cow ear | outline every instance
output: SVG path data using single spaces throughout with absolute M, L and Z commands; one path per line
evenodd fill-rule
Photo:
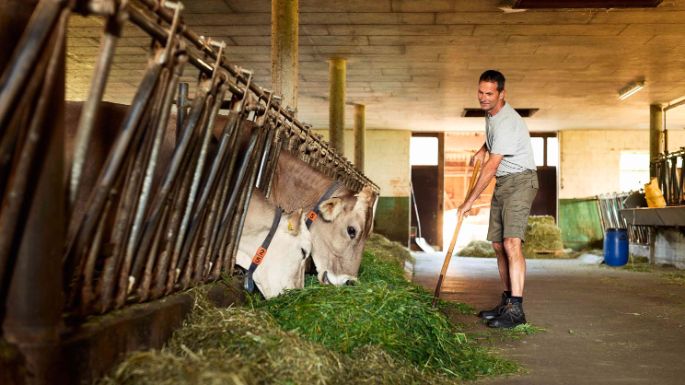
M 288 215 L 288 233 L 294 236 L 300 235 L 300 229 L 303 210 L 299 209 L 294 211 Z
M 356 193 L 357 200 L 356 200 L 354 209 L 359 210 L 365 212 L 375 199 L 375 193 L 373 189 L 369 186 L 365 186 L 357 195 Z
M 323 202 L 319 205 L 319 209 L 324 220 L 331 221 L 335 219 L 343 210 L 343 203 L 342 199 L 335 197 L 336 198 L 331 198 Z

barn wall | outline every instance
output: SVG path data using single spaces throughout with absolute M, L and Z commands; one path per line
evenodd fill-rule
M 559 195 L 560 199 L 571 198 L 584 198 L 600 194 L 620 191 L 619 175 L 621 151 L 649 151 L 649 130 L 565 130 L 559 132 L 560 144 L 560 174 Z M 673 150 L 685 145 L 685 130 L 669 130 L 669 149 Z
M 408 244 L 410 221 L 410 200 L 409 185 L 411 178 L 411 169 L 409 161 L 409 151 L 411 132 L 406 130 L 397 130 L 375 129 L 366 131 L 365 174 L 380 187 L 381 191 L 376 210 L 374 226 L 374 231 L 403 244 Z M 345 133 L 345 147 L 344 156 L 350 160 L 354 158 L 354 144 L 353 131 L 348 129 Z M 328 139 L 328 130 L 316 130 L 316 132 Z

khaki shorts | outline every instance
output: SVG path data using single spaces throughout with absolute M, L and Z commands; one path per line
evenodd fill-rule
M 493 242 L 503 242 L 503 238 L 518 238 L 524 241 L 528 219 L 533 201 L 539 188 L 538 179 L 536 171 L 528 170 L 523 172 L 497 177 L 495 189 L 492 199 L 487 240 Z

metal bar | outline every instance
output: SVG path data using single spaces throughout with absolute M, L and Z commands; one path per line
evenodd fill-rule
M 266 199 L 269 199 L 271 194 L 273 182 L 278 163 L 279 156 L 283 146 L 282 140 L 284 128 L 280 125 L 276 133 L 274 140 L 274 150 L 270 165 L 269 165 L 265 183 L 264 192 Z
M 126 296 L 130 291 L 132 285 L 137 282 L 128 278 L 133 258 L 135 241 L 131 238 L 138 238 L 139 234 L 140 222 L 136 223 L 136 214 L 141 213 L 135 209 L 139 204 L 139 199 L 147 196 L 148 192 L 142 190 L 145 186 L 145 174 L 151 170 L 147 167 L 156 138 L 157 130 L 160 122 L 155 118 L 160 116 L 164 101 L 165 94 L 169 87 L 169 69 L 165 67 L 154 95 L 154 102 L 147 115 L 150 119 L 145 125 L 145 136 L 139 149 L 131 156 L 135 158 L 132 169 L 126 180 L 126 186 L 118 209 L 121 220 L 115 223 L 115 231 L 120 224 L 123 230 L 119 233 L 123 236 L 116 241 L 117 254 L 123 254 L 121 265 L 121 269 L 118 273 L 119 277 L 118 284 L 118 294 L 116 303 L 118 307 L 123 306 Z
M 219 192 L 221 183 L 217 181 L 217 177 L 220 173 L 221 166 L 225 164 L 225 160 L 230 139 L 230 127 L 235 128 L 233 120 L 229 119 L 224 127 L 223 133 L 220 140 L 218 149 L 213 161 L 193 218 L 189 228 L 187 240 L 182 251 L 182 255 L 187 255 L 190 251 L 190 242 L 193 242 L 201 226 L 204 222 L 206 232 L 213 222 L 216 205 L 212 204 L 209 215 L 204 216 L 205 221 L 202 220 L 211 194 L 215 195 Z M 199 280 L 202 274 L 202 266 L 206 259 L 207 236 L 203 236 L 200 245 L 200 254 L 197 259 L 197 263 L 195 267 L 195 280 Z
M 663 107 L 663 111 L 665 112 L 669 110 L 680 106 L 685 104 L 685 97 L 681 97 L 671 102 Z
M 20 40 L 15 47 L 12 57 L 0 79 L 0 136 L 2 136 L 12 113 L 16 110 L 18 98 L 34 73 L 32 70 L 39 61 L 44 48 L 53 33 L 62 11 L 67 2 L 63 0 L 42 0 L 37 5 L 30 19 Z
M 73 274 L 83 269 L 77 267 L 81 262 L 77 256 L 81 255 L 90 240 L 93 228 L 98 220 L 110 190 L 112 183 L 119 172 L 129 148 L 137 127 L 154 89 L 161 71 L 161 66 L 154 61 L 149 66 L 147 71 L 135 96 L 122 128 L 106 161 L 97 183 L 90 197 L 87 210 L 83 220 L 70 226 L 74 231 L 68 231 L 74 236 L 69 241 L 64 265 L 65 271 L 65 276 L 74 278 Z
M 231 236 L 229 239 L 230 243 L 227 244 L 226 253 L 229 262 L 226 265 L 226 257 L 224 261 L 225 269 L 229 269 L 229 274 L 232 274 L 235 263 L 235 258 L 242 232 L 250 201 L 255 187 L 255 183 L 260 166 L 258 161 L 265 145 L 266 137 L 265 129 L 261 129 L 261 134 L 258 140 L 258 147 L 254 153 L 254 157 L 251 162 L 251 171 L 244 188 L 239 205 L 239 210 L 234 219 L 235 224 L 231 230 Z
M 183 272 L 189 255 L 181 252 L 184 247 L 184 241 L 189 244 L 186 250 L 189 250 L 194 237 L 187 237 L 188 229 L 189 224 L 193 210 L 201 211 L 201 208 L 196 208 L 195 203 L 204 169 L 209 143 L 213 133 L 213 129 L 219 109 L 226 93 L 227 87 L 222 85 L 215 85 L 211 92 L 211 99 L 213 104 L 210 111 L 208 120 L 205 126 L 199 154 L 193 175 L 193 178 L 186 205 L 186 209 L 181 222 L 180 236 L 177 240 L 174 249 L 174 257 L 179 259 L 179 263 L 178 268 Z M 192 266 L 191 264 L 188 270 L 190 272 Z
M 183 236 L 180 233 L 180 227 L 183 216 L 183 212 L 184 206 L 187 201 L 188 194 L 192 180 L 192 174 L 188 172 L 193 166 L 196 155 L 195 146 L 193 146 L 193 153 L 187 164 L 184 168 L 184 172 L 181 173 L 181 183 L 177 197 L 177 200 L 173 208 L 171 215 L 171 221 L 167 231 L 167 236 L 166 251 L 171 257 L 167 270 L 167 275 L 165 289 L 165 294 L 169 294 L 173 291 L 173 287 L 181 271 L 177 270 L 178 256 L 174 251 L 174 246 L 177 238 Z
M 214 261 L 219 257 L 222 261 L 221 266 L 231 269 L 227 262 L 229 262 L 226 255 L 222 256 L 220 255 L 231 227 L 229 219 L 231 218 L 235 207 L 239 199 L 239 195 L 241 191 L 240 187 L 247 173 L 252 154 L 257 144 L 258 134 L 256 129 L 252 134 L 249 143 L 245 152 L 243 155 L 242 160 L 231 195 L 225 207 L 218 230 L 218 236 L 216 249 L 213 253 L 212 260 Z M 217 262 L 215 266 L 219 263 Z
M 146 264 L 141 283 L 138 291 L 138 295 L 141 301 L 145 301 L 149 299 L 151 294 L 150 290 L 152 282 L 152 271 L 158 259 L 159 251 L 159 247 L 163 238 L 164 226 L 158 226 Z M 162 215 L 162 223 L 165 222 L 169 211 L 165 209 Z
M 51 52 L 42 89 L 37 100 L 37 108 L 30 124 L 44 133 L 38 140 L 35 155 L 41 159 L 35 165 L 35 170 L 24 192 L 25 202 L 21 227 L 32 230 L 15 236 L 20 239 L 12 254 L 14 265 L 4 276 L 9 278 L 7 296 L 0 298 L 0 319 L 4 318 L 2 333 L 4 339 L 19 348 L 21 359 L 30 372 L 22 374 L 22 378 L 17 378 L 18 382 L 30 384 L 66 384 L 65 372 L 57 369 L 61 367 L 61 350 L 59 343 L 62 329 L 63 301 L 61 265 L 61 253 L 64 242 L 65 214 L 64 205 L 64 129 L 63 116 L 64 112 L 65 36 L 70 10 L 62 9 L 45 53 Z M 26 137 L 30 141 L 36 138 Z
M 96 230 L 94 238 L 90 248 L 84 270 L 83 287 L 81 291 L 81 313 L 86 315 L 95 298 L 96 295 L 93 289 L 94 271 L 97 258 L 100 252 L 105 225 L 112 203 L 110 199 L 106 204 Z
M 14 123 L 14 132 L 6 135 L 13 135 L 14 139 L 5 144 L 15 148 L 13 156 L 8 159 L 8 176 L 4 188 L 4 193 L 0 197 L 0 259 L 0 303 L 4 303 L 5 292 L 7 285 L 5 280 L 7 271 L 11 272 L 16 248 L 23 235 L 24 224 L 28 213 L 25 206 L 29 200 L 37 182 L 35 175 L 36 169 L 42 162 L 47 144 L 43 142 L 46 134 L 44 125 L 45 119 L 45 112 L 49 107 L 45 95 L 51 88 L 54 83 L 55 69 L 50 67 L 53 63 L 56 51 L 47 52 L 42 59 L 41 76 L 35 76 L 34 82 L 36 88 L 43 83 L 39 92 L 38 106 L 32 114 Z M 34 92 L 29 92 L 21 104 L 25 104 L 27 108 L 33 107 L 26 105 L 32 101 Z M 0 309 L 0 321 L 3 313 Z M 28 128 L 20 127 L 28 124 Z
M 44 79 L 33 116 L 31 118 L 27 132 L 23 137 L 24 143 L 18 155 L 15 166 L 10 175 L 7 186 L 7 193 L 3 195 L 2 204 L 0 212 L 0 304 L 5 304 L 6 289 L 9 285 L 9 279 L 14 268 L 17 250 L 23 239 L 32 237 L 33 232 L 23 233 L 27 227 L 27 221 L 30 214 L 28 209 L 40 183 L 37 176 L 41 168 L 45 163 L 48 150 L 52 144 L 48 141 L 51 136 L 50 130 L 50 124 L 46 124 L 46 116 L 53 103 L 51 99 L 55 89 L 64 78 L 63 73 L 63 58 L 65 27 L 68 11 L 63 11 L 60 22 L 56 24 L 53 38 L 56 43 L 51 51 L 47 51 L 44 59 L 47 63 L 45 70 Z M 5 310 L 0 308 L 0 323 L 2 320 Z
M 180 137 L 185 119 L 187 115 L 187 109 L 189 105 L 188 95 L 189 83 L 183 82 L 178 84 L 178 93 L 176 102 L 177 110 L 177 118 L 176 141 Z
M 162 98 L 161 97 L 162 104 L 160 108 L 160 117 L 155 128 L 154 140 L 150 152 L 150 157 L 147 163 L 143 184 L 140 193 L 140 197 L 127 245 L 124 261 L 132 261 L 141 238 L 144 216 L 147 211 L 149 199 L 152 193 L 152 184 L 155 172 L 157 168 L 158 159 L 164 136 L 166 132 L 173 98 L 179 79 L 183 72 L 183 68 L 186 61 L 186 56 L 182 54 L 174 65 L 172 77 L 167 85 Z M 149 258 L 155 254 L 147 254 Z
M 49 59 L 50 50 L 46 50 L 32 69 L 34 74 L 26 84 L 20 95 L 17 95 L 16 108 L 10 112 L 7 118 L 7 126 L 0 127 L 0 194 L 4 194 L 11 170 L 11 162 L 17 158 L 20 151 L 19 144 L 23 139 L 22 135 L 27 132 L 22 128 L 28 126 L 33 115 L 34 104 L 43 85 L 44 76 L 47 71 Z
M 184 128 L 183 134 L 174 151 L 174 154 L 164 174 L 164 178 L 160 187 L 155 196 L 148 216 L 143 227 L 143 231 L 133 264 L 131 273 L 134 277 L 139 276 L 145 264 L 145 261 L 152 238 L 160 221 L 161 213 L 163 207 L 170 192 L 173 187 L 182 164 L 187 155 L 186 153 L 192 141 L 194 132 L 197 125 L 203 114 L 203 108 L 206 95 L 201 93 L 195 99 L 188 118 Z M 161 262 L 161 266 L 166 266 L 166 261 L 163 255 Z
M 229 208 L 225 203 L 228 199 L 232 184 L 233 175 L 238 157 L 238 153 L 237 148 L 239 144 L 238 138 L 240 134 L 239 131 L 241 122 L 238 118 L 238 114 L 234 114 L 234 123 L 229 145 L 231 156 L 222 180 L 221 194 L 214 198 L 212 205 L 217 208 L 211 224 L 206 250 L 206 257 L 208 261 L 209 270 L 207 274 L 210 274 L 211 279 L 218 279 L 222 265 L 222 258 L 216 259 L 214 251 L 221 239 L 220 226 L 224 214 Z
M 199 50 L 205 55 L 211 59 L 216 60 L 218 56 L 217 52 L 213 48 L 206 44 L 201 37 L 188 29 L 184 24 L 179 25 L 180 34 L 184 37 Z M 352 164 L 334 151 L 332 156 L 338 161 L 337 167 L 340 172 L 350 176 L 366 185 L 371 186 L 374 190 L 379 191 L 379 187 L 362 174 L 356 170 Z M 289 120 L 299 129 L 303 131 L 321 146 L 328 149 L 331 147 L 321 139 L 314 136 L 305 125 L 295 119 L 289 111 L 278 103 L 272 103 L 270 108 L 276 111 L 279 116 L 284 120 Z M 150 16 L 146 16 L 141 10 L 136 9 L 135 12 L 131 10 L 131 17 L 132 21 L 140 26 L 157 39 L 165 39 L 164 35 L 158 31 L 159 28 L 155 26 L 148 20 Z M 170 22 L 173 20 L 173 15 L 169 12 L 158 7 L 154 0 L 138 0 L 137 2 L 141 3 L 151 12 L 163 20 Z M 213 68 L 198 57 L 189 50 L 191 62 L 195 65 L 202 71 L 208 74 L 212 73 Z M 241 70 L 237 67 L 229 65 L 224 59 L 221 59 L 221 67 L 231 75 L 241 80 Z M 260 98 L 266 99 L 267 93 L 254 84 L 246 84 L 246 89 Z M 347 183 L 352 187 L 352 183 Z
M 69 186 L 69 202 L 72 206 L 77 197 L 81 175 L 87 152 L 98 110 L 105 88 L 116 46 L 117 41 L 121 36 L 125 16 L 124 12 L 120 11 L 108 18 L 101 41 L 100 50 L 93 74 L 88 96 L 84 102 L 81 113 L 74 145 L 74 156 L 70 173 Z

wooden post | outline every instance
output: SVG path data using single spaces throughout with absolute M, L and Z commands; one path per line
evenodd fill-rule
M 363 173 L 364 171 L 365 140 L 365 105 L 361 104 L 355 104 L 354 115 L 355 118 L 354 123 L 354 139 L 355 141 L 354 164 L 359 171 Z
M 298 76 L 299 68 L 298 64 L 299 26 L 299 0 L 272 0 L 271 25 L 271 42 L 272 76 L 273 91 L 278 95 L 282 95 L 282 102 L 284 106 L 288 106 L 297 112 L 298 92 Z
M 651 166 L 651 161 L 657 158 L 662 151 L 663 147 L 663 110 L 661 104 L 652 104 L 650 107 L 650 137 L 649 141 L 650 145 L 650 177 L 657 177 L 655 168 Z
M 340 154 L 344 154 L 344 119 L 346 91 L 346 59 L 338 58 L 334 58 L 329 61 L 329 128 L 330 136 L 329 140 L 332 147 Z

